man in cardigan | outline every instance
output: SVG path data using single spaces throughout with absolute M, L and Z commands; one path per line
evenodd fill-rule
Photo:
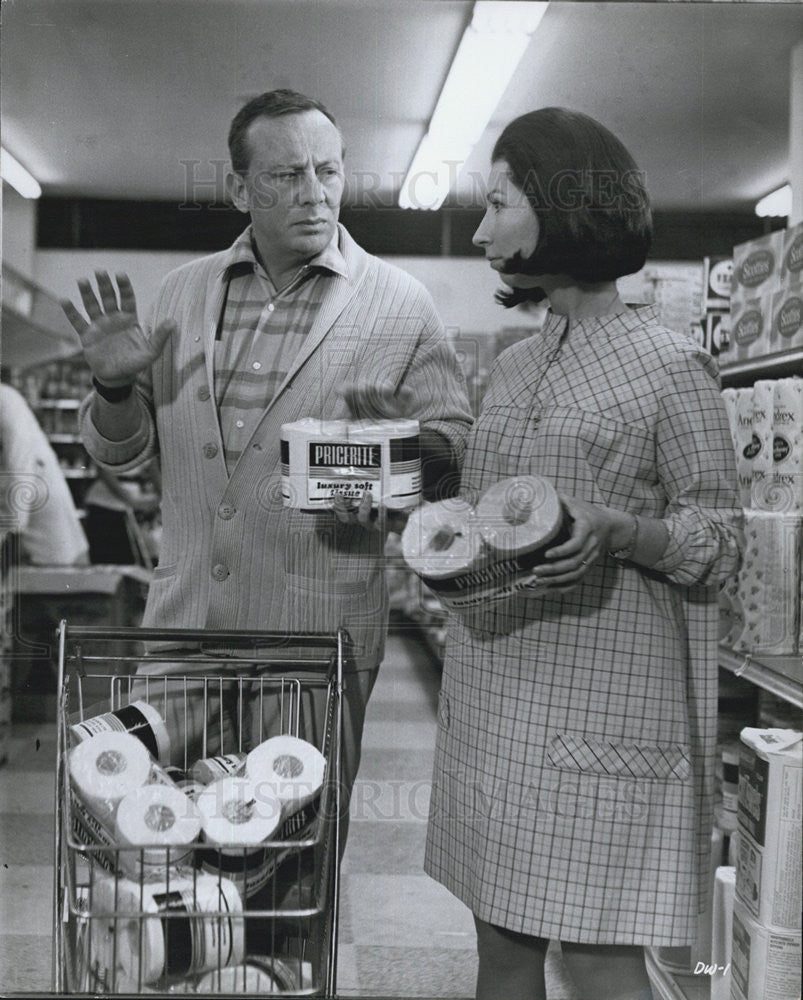
M 61 304 L 81 340 L 95 384 L 79 415 L 86 448 L 97 462 L 119 474 L 159 455 L 163 479 L 161 550 L 142 623 L 147 626 L 204 629 L 266 629 L 292 632 L 349 630 L 357 650 L 345 683 L 343 781 L 347 796 L 356 775 L 365 706 L 383 653 L 388 610 L 383 570 L 384 531 L 368 530 L 354 515 L 328 511 L 307 513 L 282 506 L 279 444 L 281 424 L 302 418 L 389 417 L 405 414 L 419 419 L 425 497 L 434 498 L 455 484 L 471 416 L 459 368 L 427 291 L 406 273 L 364 252 L 337 221 L 344 180 L 342 137 L 325 107 L 293 91 L 277 90 L 253 99 L 235 116 L 228 134 L 232 165 L 229 192 L 236 207 L 250 216 L 251 224 L 228 250 L 196 260 L 166 275 L 146 330 L 138 324 L 133 290 L 126 276 L 96 272 L 98 295 L 86 279 L 78 283 L 88 322 L 68 300 Z

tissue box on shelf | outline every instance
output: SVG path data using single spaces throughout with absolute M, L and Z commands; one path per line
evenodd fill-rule
M 779 290 L 781 283 L 781 268 L 784 250 L 785 230 L 777 230 L 734 247 L 731 292 L 731 307 L 735 302 L 740 302 Z
M 775 655 L 788 655 L 797 652 L 800 604 L 801 532 L 803 525 L 800 515 L 747 510 L 745 514 L 745 530 L 746 544 L 742 567 L 739 572 L 736 595 L 731 600 L 734 616 L 744 615 L 744 627 L 738 636 L 732 634 L 727 637 L 728 645 L 737 651 Z
M 776 353 L 803 345 L 803 279 L 798 275 L 794 283 L 787 285 L 772 295 L 770 310 L 770 322 L 768 346 L 769 353 Z
M 784 232 L 780 278 L 782 288 L 796 283 L 803 282 L 803 221 L 794 226 L 787 228 Z
M 770 330 L 772 319 L 773 291 L 746 298 L 733 297 L 731 301 L 730 318 L 730 341 L 726 350 L 721 349 L 722 360 L 728 362 L 762 357 L 770 353 Z
M 733 908 L 732 925 L 731 1000 L 789 1000 L 800 997 L 801 932 L 771 930 L 752 919 L 737 897 Z
M 738 784 L 738 812 L 739 832 L 737 858 L 736 895 L 751 916 L 762 924 L 800 933 L 801 923 L 800 895 L 801 891 L 801 779 L 803 775 L 803 734 L 793 730 L 745 728 L 742 732 Z

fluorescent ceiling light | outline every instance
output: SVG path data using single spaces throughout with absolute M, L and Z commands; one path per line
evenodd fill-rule
M 755 214 L 761 217 L 786 217 L 791 214 L 792 206 L 792 187 L 788 184 L 770 193 L 758 201 L 755 207 Z
M 38 199 L 42 193 L 40 185 L 24 166 L 23 167 L 4 147 L 0 149 L 0 176 L 8 183 L 22 196 L 29 199 Z
M 442 204 L 472 150 L 488 124 L 548 6 L 548 2 L 526 2 L 522 0 L 477 0 L 474 6 L 471 24 L 466 28 L 448 74 L 427 131 L 416 152 L 401 189 L 399 203 L 402 208 L 437 209 Z

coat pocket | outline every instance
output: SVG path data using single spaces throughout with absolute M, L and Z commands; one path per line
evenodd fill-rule
M 612 776 L 625 776 L 661 780 L 687 780 L 691 774 L 691 755 L 689 747 L 683 744 L 623 743 L 588 738 L 567 733 L 555 733 L 551 739 L 547 754 L 549 764 L 562 770 Z

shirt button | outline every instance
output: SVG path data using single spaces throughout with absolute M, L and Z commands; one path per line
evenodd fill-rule
M 242 429 L 244 426 L 244 421 L 238 419 L 235 423 L 235 424 L 238 429 Z
M 228 568 L 223 564 L 216 564 L 212 570 L 212 577 L 217 581 L 222 581 L 226 579 L 229 574 Z
M 268 306 L 268 310 L 272 312 L 274 311 L 275 307 L 273 303 L 269 303 Z
M 208 386 L 203 386 L 199 388 L 197 395 L 199 400 L 205 401 L 209 399 L 211 395 L 210 390 Z
M 203 452 L 204 456 L 208 459 L 214 458 L 218 452 L 218 448 L 216 444 L 212 443 L 206 443 L 203 447 Z
M 226 503 L 222 503 L 218 509 L 218 514 L 221 519 L 228 520 L 233 518 L 237 510 L 230 504 Z
M 260 362 L 256 361 L 252 363 L 252 368 L 255 370 L 260 370 L 262 366 Z

